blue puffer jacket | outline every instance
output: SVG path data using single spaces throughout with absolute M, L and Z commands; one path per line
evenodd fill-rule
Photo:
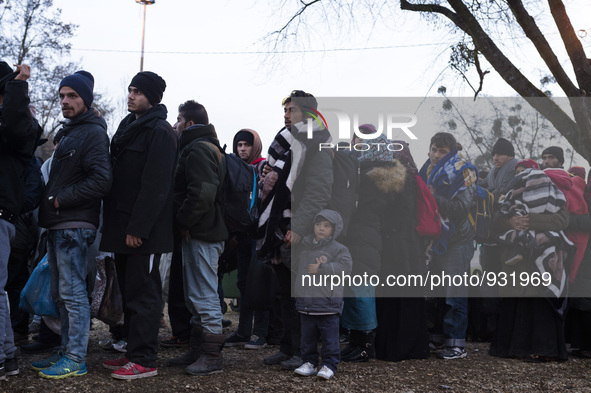
M 343 282 L 331 289 L 331 276 L 337 276 L 342 279 L 343 274 L 350 274 L 352 267 L 352 259 L 347 247 L 334 240 L 339 235 L 343 228 L 343 222 L 340 214 L 332 210 L 322 210 L 314 217 L 322 216 L 334 225 L 334 232 L 332 237 L 315 242 L 314 234 L 304 237 L 298 251 L 297 265 L 298 269 L 297 279 L 295 287 L 296 303 L 296 310 L 302 313 L 315 315 L 341 314 L 343 306 Z M 318 257 L 327 261 L 320 264 L 317 275 L 308 274 L 308 264 L 315 264 Z M 316 285 L 315 283 L 323 282 L 326 277 L 326 285 Z

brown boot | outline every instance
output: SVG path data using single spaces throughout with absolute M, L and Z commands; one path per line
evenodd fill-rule
M 184 367 L 189 365 L 193 363 L 198 359 L 201 354 L 202 342 L 202 337 L 203 333 L 201 328 L 192 328 L 191 332 L 191 336 L 189 342 L 190 347 L 189 347 L 188 351 L 179 356 L 169 360 L 168 365 L 170 367 Z
M 185 369 L 186 373 L 193 375 L 208 375 L 222 372 L 223 368 L 223 357 L 222 350 L 225 338 L 225 335 L 221 334 L 217 334 L 203 333 L 202 355 L 197 360 Z

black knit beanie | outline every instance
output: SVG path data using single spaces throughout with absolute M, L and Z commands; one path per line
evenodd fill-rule
M 564 164 L 564 153 L 562 148 L 558 146 L 552 146 L 547 148 L 542 152 L 542 156 L 546 154 L 550 154 L 557 158 L 561 165 Z
M 94 80 L 93 76 L 87 71 L 78 71 L 71 75 L 65 77 L 60 83 L 58 90 L 59 91 L 62 87 L 67 86 L 73 89 L 83 100 L 85 104 L 88 108 L 91 108 L 93 100 L 93 96 Z
M 494 156 L 496 154 L 502 155 L 506 155 L 512 157 L 516 156 L 515 155 L 514 147 L 511 142 L 504 138 L 499 138 L 495 144 L 494 145 L 492 151 L 492 155 Z
M 254 136 L 251 132 L 241 130 L 235 135 L 234 140 L 234 145 L 236 146 L 239 141 L 244 141 L 252 145 L 254 144 Z
M 153 72 L 147 71 L 137 73 L 132 80 L 129 86 L 133 86 L 142 92 L 147 98 L 152 105 L 156 105 L 160 103 L 162 99 L 166 86 L 166 82 L 160 76 Z

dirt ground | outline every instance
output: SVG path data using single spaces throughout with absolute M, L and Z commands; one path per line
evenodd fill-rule
M 106 359 L 119 357 L 120 353 L 105 351 L 98 346 L 98 341 L 109 336 L 106 325 L 96 320 L 91 335 L 87 360 L 88 375 L 80 377 L 73 377 L 62 380 L 46 380 L 38 377 L 36 372 L 30 369 L 30 363 L 46 355 L 19 355 L 20 375 L 0 383 L 0 392 L 90 392 L 94 393 L 113 392 L 269 392 L 591 392 L 591 361 L 573 358 L 565 362 L 537 364 L 525 363 L 521 361 L 495 358 L 488 355 L 488 343 L 468 343 L 468 358 L 448 361 L 432 358 L 425 360 L 414 360 L 395 363 L 380 361 L 357 364 L 341 363 L 334 378 L 329 381 L 319 380 L 315 377 L 300 377 L 277 366 L 266 366 L 261 362 L 263 358 L 276 352 L 278 347 L 269 347 L 256 351 L 233 347 L 224 349 L 225 368 L 223 373 L 204 377 L 188 376 L 181 369 L 165 367 L 165 361 L 182 353 L 180 349 L 160 349 L 157 377 L 127 381 L 116 380 L 110 377 L 110 371 L 100 365 Z M 224 333 L 229 333 L 236 328 L 238 314 L 229 310 L 225 316 L 234 322 Z M 160 329 L 160 337 L 164 339 L 170 337 L 170 329 Z

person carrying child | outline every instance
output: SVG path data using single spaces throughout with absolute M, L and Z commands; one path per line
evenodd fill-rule
M 301 352 L 303 364 L 294 371 L 297 375 L 308 376 L 316 375 L 327 380 L 333 377 L 340 359 L 339 336 L 339 319 L 343 306 L 343 285 L 332 287 L 330 276 L 337 276 L 341 279 L 344 274 L 350 274 L 352 266 L 352 259 L 347 247 L 339 243 L 335 240 L 343 229 L 343 220 L 338 212 L 326 209 L 319 212 L 314 219 L 314 233 L 304 237 L 298 251 L 297 267 L 298 271 L 295 291 L 296 297 L 296 310 L 300 313 L 301 329 Z M 318 352 L 317 347 L 319 336 L 322 337 L 321 362 L 321 368 L 317 373 L 318 359 Z

